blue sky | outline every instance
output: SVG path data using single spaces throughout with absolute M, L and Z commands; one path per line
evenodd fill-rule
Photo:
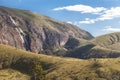
M 108 33 L 115 32 L 120 32 L 120 0 L 0 0 L 0 5 L 3 6 L 11 7 L 21 9 L 30 10 L 34 12 L 42 14 L 53 18 L 58 20 L 70 23 L 76 25 L 82 29 L 86 30 L 92 34 L 93 36 L 97 36 Z

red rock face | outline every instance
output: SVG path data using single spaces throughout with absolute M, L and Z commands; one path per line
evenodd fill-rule
M 9 14 L 9 8 L 5 9 L 5 11 L 3 6 L 1 9 L 0 7 L 0 40 L 0 44 L 4 44 L 9 45 L 26 50 L 34 52 L 37 52 L 48 49 L 52 49 L 56 48 L 63 47 L 67 41 L 68 41 L 69 37 L 80 38 L 85 39 L 89 39 L 93 38 L 89 33 L 74 26 L 70 24 L 65 23 L 56 21 L 47 17 L 43 16 L 45 18 L 41 18 L 41 14 L 40 16 L 36 16 L 35 14 L 28 12 L 24 13 L 24 15 L 29 17 L 28 13 L 39 18 L 29 19 L 28 18 L 21 15 L 17 15 L 18 13 L 13 14 L 14 10 L 12 10 Z M 20 13 L 24 12 L 21 10 L 20 10 L 16 10 Z M 8 12 L 7 10 L 8 9 Z
M 23 46 L 22 41 L 19 34 L 15 29 L 15 25 L 13 24 L 12 23 L 9 17 L 4 15 L 1 15 L 0 18 L 1 22 L 0 20 L 0 42 L 1 44 L 5 44 L 13 46 L 24 49 L 24 44 Z

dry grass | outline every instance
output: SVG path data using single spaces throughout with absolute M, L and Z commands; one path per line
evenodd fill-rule
M 14 62 L 16 62 L 20 59 L 22 59 L 24 57 L 25 60 L 27 60 L 27 62 L 32 62 L 33 58 L 34 59 L 38 61 L 41 61 L 42 63 L 52 65 L 47 67 L 49 68 L 45 69 L 47 73 L 46 76 L 49 78 L 47 79 L 54 80 L 87 80 L 85 79 L 92 80 L 115 80 L 116 77 L 116 80 L 118 80 L 120 79 L 119 75 L 120 77 L 120 58 L 116 58 L 112 59 L 113 58 L 99 59 L 90 59 L 86 60 L 70 58 L 57 57 L 53 56 L 49 56 L 41 54 L 35 54 L 18 49 L 17 49 L 9 46 L 1 45 L 0 46 L 0 59 L 5 58 L 5 61 L 7 56 L 9 60 L 13 61 L 13 55 L 14 57 Z M 107 76 L 104 76 L 105 75 Z
M 27 75 L 15 70 L 11 69 L 3 69 L 5 70 L 0 70 L 0 80 L 30 80 L 30 77 Z

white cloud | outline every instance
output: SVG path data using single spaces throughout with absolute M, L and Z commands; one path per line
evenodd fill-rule
M 74 23 L 70 21 L 66 21 L 68 22 L 67 23 L 72 24 Z
M 52 10 L 56 11 L 63 10 L 74 11 L 84 13 L 88 13 L 95 14 L 99 14 L 105 10 L 107 9 L 103 7 L 98 7 L 94 8 L 90 6 L 79 4 L 81 5 L 75 5 L 62 7 L 55 8 Z
M 78 21 L 79 24 L 90 24 L 95 23 L 95 20 L 94 20 L 87 18 L 83 21 Z
M 80 4 L 80 5 L 67 6 L 63 7 L 54 8 L 53 10 L 57 11 L 62 10 L 74 11 L 84 13 L 99 14 L 99 16 L 95 18 L 91 19 L 87 19 L 79 21 L 77 21 L 77 24 L 92 24 L 98 21 L 102 21 L 109 20 L 116 18 L 120 18 L 120 7 L 113 7 L 109 9 L 102 7 L 98 7 L 94 8 L 90 6 Z
M 83 24 L 92 24 L 98 21 L 102 21 L 109 20 L 116 18 L 120 18 L 120 7 L 116 7 L 114 8 L 108 9 L 103 12 L 103 14 L 102 14 L 98 17 L 94 19 L 89 19 L 89 18 L 82 21 L 78 21 L 78 23 Z
M 100 17 L 95 20 L 99 20 L 97 21 L 101 20 L 100 21 L 108 20 L 120 17 L 120 7 L 115 7 L 110 9 L 109 9 L 105 11 L 104 12 Z
M 101 31 L 110 32 L 120 32 L 120 28 L 110 27 L 112 26 L 108 26 L 106 27 Z
M 99 30 L 98 30 L 92 34 L 94 34 L 94 36 L 99 36 L 105 34 L 107 34 L 115 32 L 120 32 L 120 27 L 109 26 L 105 26 L 103 29 Z

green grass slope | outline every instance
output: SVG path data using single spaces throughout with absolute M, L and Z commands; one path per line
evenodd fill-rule
M 118 50 L 119 52 L 120 48 L 120 32 L 116 32 L 114 33 L 108 34 L 97 37 L 91 41 L 94 43 L 95 43 L 95 44 L 108 49 Z
M 65 55 L 71 57 L 86 58 L 113 58 L 120 57 L 120 32 L 115 32 L 117 33 L 113 33 L 100 36 L 93 39 L 84 43 L 80 46 L 69 52 L 67 52 L 69 53 Z
M 33 80 L 37 79 L 38 80 L 120 80 L 120 58 L 110 59 L 90 59 L 86 60 L 70 58 L 64 58 L 52 56 L 49 56 L 41 54 L 37 54 L 28 52 L 18 49 L 8 46 L 4 45 L 0 45 L 0 75 L 2 72 L 4 76 L 5 74 L 6 76 L 7 77 L 0 76 L 0 80 L 1 79 L 5 78 L 4 80 L 8 80 L 8 77 L 9 78 L 14 74 L 14 70 L 15 71 L 15 75 L 13 76 L 14 79 L 9 79 L 9 80 L 19 80 L 18 77 L 15 77 L 16 74 L 16 76 L 20 75 L 20 79 L 24 80 L 26 77 L 26 80 L 28 79 Z M 13 73 L 10 72 L 11 70 L 12 68 Z M 12 74 L 10 77 L 9 73 L 10 74 Z M 7 76 L 6 74 L 8 74 Z M 10 71 L 9 70 L 10 68 Z

